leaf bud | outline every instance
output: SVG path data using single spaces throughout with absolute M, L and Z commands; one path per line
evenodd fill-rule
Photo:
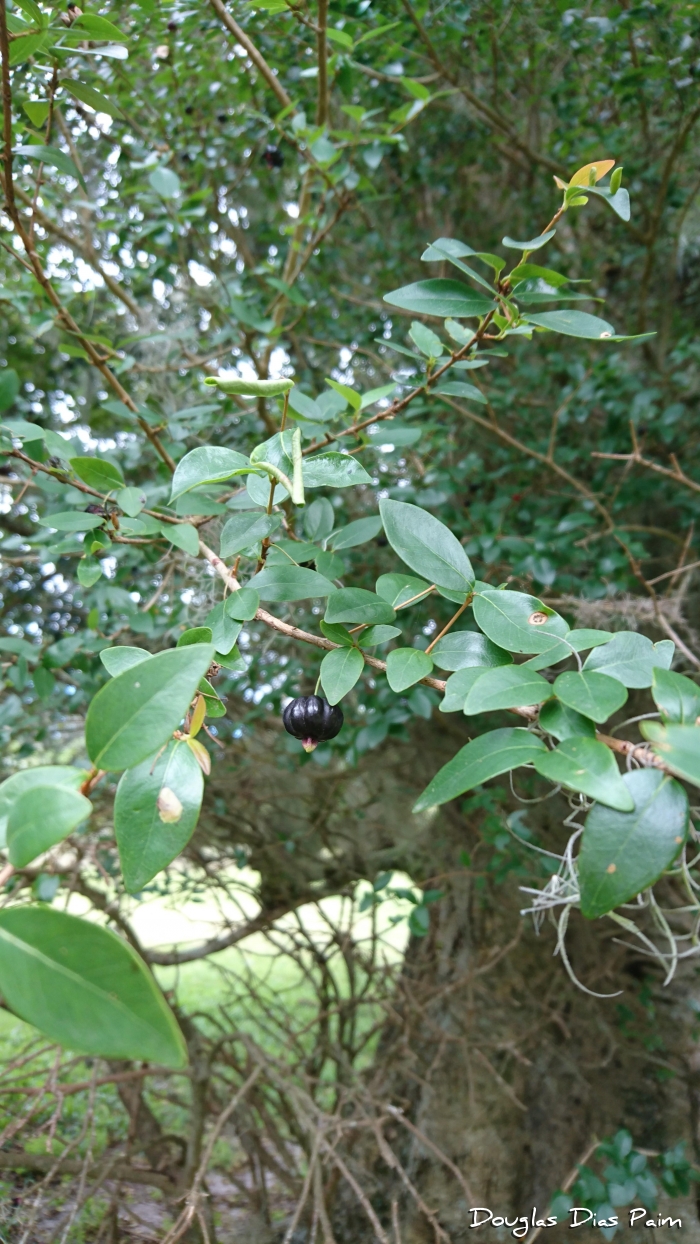
M 613 170 L 610 180 L 609 188 L 612 195 L 616 194 L 620 187 L 622 179 L 623 168 L 621 166 Z

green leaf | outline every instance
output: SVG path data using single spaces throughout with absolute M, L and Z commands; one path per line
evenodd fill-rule
M 391 639 L 396 637 L 401 634 L 400 628 L 389 625 L 374 625 L 360 632 L 357 638 L 357 642 L 361 648 L 369 648 L 387 643 Z
M 73 25 L 74 29 L 83 28 L 87 31 L 91 39 L 117 43 L 122 42 L 127 42 L 127 38 L 118 27 L 104 17 L 91 13 L 82 13 L 74 20 Z
M 393 393 L 397 387 L 395 382 L 369 390 L 362 394 L 360 406 L 360 411 L 366 410 L 377 402 Z
M 346 565 L 342 559 L 334 553 L 329 551 L 318 551 L 314 560 L 316 568 L 322 575 L 331 580 L 341 579 L 346 571 Z
M 225 558 L 231 557 L 271 535 L 281 524 L 281 514 L 268 514 L 252 511 L 239 513 L 228 519 L 221 533 L 220 541 L 220 557 Z
M 553 685 L 554 694 L 565 704 L 582 715 L 598 723 L 603 723 L 619 709 L 627 700 L 627 692 L 624 686 L 616 679 L 604 674 L 591 671 L 582 672 L 566 672 L 558 676 Z
M 130 893 L 138 892 L 159 872 L 181 853 L 194 831 L 199 815 L 203 793 L 203 774 L 189 746 L 183 741 L 171 741 L 163 753 L 149 756 L 137 766 L 127 770 L 120 779 L 114 805 L 114 826 L 125 888 Z M 164 787 L 167 794 L 161 797 Z
M 500 648 L 484 635 L 473 631 L 460 630 L 448 632 L 433 648 L 432 653 L 435 663 L 443 669 L 456 671 L 468 667 L 480 666 L 484 669 L 512 664 L 512 656 L 505 649 Z
M 652 696 L 663 717 L 665 723 L 674 723 L 695 726 L 700 715 L 700 689 L 690 678 L 663 668 L 655 667 L 653 671 Z
M 241 630 L 241 623 L 232 621 L 225 609 L 225 602 L 220 602 L 210 611 L 206 618 L 206 626 L 211 630 L 211 641 L 215 646 L 217 655 L 226 655 L 231 652 L 237 640 Z
M 111 676 L 115 676 L 151 658 L 153 654 L 139 647 L 124 645 L 100 650 L 99 658 Z
M 422 354 L 429 358 L 436 359 L 440 358 L 444 351 L 444 345 L 438 336 L 429 328 L 418 321 L 413 321 L 409 331 L 409 336 Z
M 538 670 L 554 665 L 571 656 L 573 652 L 580 652 L 606 643 L 614 637 L 612 632 L 585 628 L 571 630 L 567 633 L 565 638 L 555 643 L 541 654 L 529 659 L 527 665 L 531 668 Z
M 599 317 L 583 312 L 571 309 L 532 314 L 528 313 L 526 318 L 528 323 L 565 335 L 585 339 L 609 339 L 615 337 L 615 330 L 613 326 Z
M 76 511 L 64 511 L 66 512 L 52 513 L 39 520 L 40 525 L 59 531 L 68 532 L 78 532 L 92 530 L 102 525 L 105 521 L 104 516 Z
M 619 218 L 626 222 L 629 222 L 631 213 L 629 193 L 625 188 L 619 187 L 613 195 L 608 187 L 590 187 L 586 186 L 586 194 L 592 194 L 603 199 Z
M 329 452 L 303 459 L 303 474 L 304 486 L 308 488 L 323 487 L 344 488 L 361 484 L 371 484 L 371 478 L 363 466 L 353 455 Z
M 94 765 L 107 770 L 119 770 L 135 766 L 166 742 L 185 716 L 200 681 L 214 657 L 213 645 L 197 645 L 165 651 L 119 674 L 101 688 L 91 702 L 87 714 L 85 730 L 87 752 Z
M 9 1007 L 21 1018 L 71 1050 L 109 1058 L 145 1060 L 176 1068 L 185 1067 L 188 1056 L 182 1034 L 162 995 L 144 963 L 127 943 L 106 928 L 45 906 L 26 906 L 0 911 L 0 989 Z
M 391 573 L 378 577 L 375 587 L 377 593 L 395 609 L 405 604 L 410 600 L 416 604 L 420 601 L 416 597 L 422 600 L 432 589 L 431 584 L 417 578 L 401 573 Z
M 539 714 L 539 726 L 554 737 L 561 741 L 574 736 L 583 736 L 595 738 L 595 723 L 556 699 L 552 698 L 543 704 Z
M 123 487 L 117 491 L 114 498 L 121 509 L 126 515 L 132 518 L 136 517 L 143 509 L 146 504 L 146 496 L 142 489 L 135 487 Z
M 173 476 L 170 501 L 200 485 L 225 481 L 249 466 L 249 459 L 236 451 L 223 447 L 201 446 L 186 454 L 178 463 Z
M 685 841 L 688 827 L 688 800 L 683 788 L 674 780 L 652 768 L 644 768 L 624 774 L 623 780 L 632 801 L 632 809 L 626 813 L 611 810 L 598 804 L 593 807 L 587 817 L 578 862 L 582 914 L 589 919 L 594 919 L 629 901 L 656 881 L 673 862 Z
M 10 808 L 7 824 L 7 842 L 10 862 L 17 868 L 25 867 L 38 856 L 63 839 L 91 815 L 92 809 L 91 801 L 68 785 L 33 785 L 17 798 Z
M 410 504 L 385 499 L 380 502 L 380 511 L 386 535 L 395 552 L 413 570 L 427 578 L 428 582 L 455 591 L 469 593 L 474 586 L 474 576 L 471 564 L 460 542 L 446 526 L 425 510 Z
M 500 667 L 486 670 L 474 684 L 467 698 L 464 708 L 465 714 L 472 715 L 483 712 L 542 703 L 551 693 L 550 684 L 536 672 L 514 665 L 501 665 Z
M 206 644 L 208 645 L 213 643 L 213 632 L 209 626 L 202 626 L 186 629 L 179 637 L 176 644 L 178 648 L 190 646 L 198 644 Z
M 194 557 L 199 556 L 199 539 L 197 528 L 189 523 L 180 522 L 176 524 L 170 523 L 161 524 L 160 529 L 161 533 L 171 544 Z
M 334 642 L 342 645 L 346 647 L 354 647 L 354 642 L 353 638 L 345 627 L 339 624 L 331 624 L 322 619 L 320 622 L 320 628 L 324 636 Z
M 329 596 L 336 591 L 333 583 L 317 572 L 309 569 L 289 564 L 285 566 L 272 566 L 264 568 L 250 580 L 250 587 L 254 589 L 262 601 L 287 601 Z
M 218 377 L 206 377 L 205 385 L 217 387 L 221 392 L 228 394 L 255 397 L 269 397 L 282 395 L 290 391 L 294 386 L 294 381 L 290 379 L 225 379 Z
M 115 488 L 124 488 L 124 480 L 119 469 L 109 462 L 98 458 L 86 457 L 77 457 L 69 460 L 71 466 L 76 474 L 86 485 L 106 494 Z
M 507 236 L 502 239 L 502 244 L 513 249 L 517 249 L 529 252 L 540 248 L 548 242 L 556 234 L 556 229 L 553 229 L 535 238 L 525 242 L 519 242 Z
M 11 407 L 14 403 L 19 392 L 20 386 L 19 377 L 17 373 L 14 369 L 5 367 L 0 372 L 0 412 L 3 412 Z
M 435 278 L 410 284 L 385 295 L 383 301 L 389 304 L 415 313 L 443 318 L 449 317 L 455 319 L 481 317 L 496 309 L 496 304 L 484 295 L 455 280 L 443 278 Z
M 225 611 L 230 618 L 240 621 L 248 621 L 254 618 L 260 605 L 260 596 L 252 587 L 242 587 L 227 597 L 224 603 Z
M 353 389 L 330 378 L 326 378 L 326 382 L 337 395 L 344 400 L 345 403 L 350 405 L 354 411 L 358 411 L 361 405 L 362 399 L 361 395 Z
M 654 667 L 668 668 L 672 659 L 674 646 L 670 641 L 663 641 L 654 645 L 646 636 L 631 631 L 622 631 L 615 634 L 612 640 L 603 646 L 595 649 L 588 656 L 584 664 L 584 671 L 594 670 L 608 675 L 630 688 L 649 688 L 652 684 Z
M 569 278 L 554 270 L 526 262 L 521 263 L 508 274 L 508 279 L 512 285 L 528 279 L 541 279 L 555 289 L 568 284 Z
M 450 712 L 463 711 L 467 697 L 475 682 L 480 678 L 484 671 L 484 667 L 478 666 L 470 666 L 458 670 L 447 679 L 444 695 L 439 707 L 441 712 Z
M 387 656 L 387 679 L 391 688 L 395 692 L 400 693 L 430 674 L 433 667 L 432 658 L 424 651 L 409 647 L 393 649 Z
M 374 593 L 360 588 L 334 589 L 329 596 L 324 620 L 329 623 L 374 624 L 392 623 L 396 614 L 391 606 Z
M 439 388 L 433 391 L 435 396 L 451 396 L 460 397 L 466 400 L 471 400 L 483 404 L 487 404 L 487 399 L 480 389 L 474 385 L 460 381 L 448 381 L 440 384 Z
M 376 537 L 382 529 L 382 519 L 378 516 L 372 516 L 357 520 L 334 532 L 329 541 L 330 546 L 334 551 L 354 547 L 366 543 Z
M 329 417 L 323 410 L 316 401 L 296 387 L 290 391 L 289 398 L 289 405 L 292 410 L 303 418 L 312 422 L 322 422 Z
M 672 724 L 665 726 L 655 721 L 641 721 L 639 728 L 643 736 L 652 743 L 653 750 L 672 771 L 695 785 L 700 786 L 700 728 L 695 726 Z
M 169 168 L 160 166 L 153 170 L 150 174 L 148 180 L 151 187 L 162 199 L 172 199 L 177 197 L 181 192 L 181 185 L 179 177 L 174 171 Z
M 15 802 L 26 792 L 38 787 L 51 786 L 60 786 L 74 791 L 83 783 L 88 775 L 86 771 L 72 766 L 53 765 L 51 766 L 36 766 L 18 771 L 0 783 L 0 847 L 5 845 L 8 819 Z
M 123 113 L 116 103 L 87 84 L 71 79 L 63 78 L 61 84 L 79 101 L 86 104 L 96 112 L 104 113 L 115 118 L 123 117 Z
M 94 585 L 102 576 L 102 568 L 99 561 L 86 555 L 78 563 L 76 572 L 79 583 L 84 587 L 88 588 Z
M 469 742 L 439 771 L 419 798 L 413 810 L 417 812 L 447 802 L 496 776 L 533 761 L 546 750 L 543 741 L 523 728 L 515 727 L 491 731 Z
M 310 540 L 319 542 L 325 540 L 333 530 L 335 518 L 334 509 L 328 498 L 323 497 L 315 500 L 309 505 L 304 514 L 304 530 Z
M 55 676 L 46 668 L 39 666 L 33 673 L 32 678 L 35 690 L 40 699 L 48 699 L 52 693 L 54 689 L 56 681 Z
M 15 148 L 15 154 L 22 156 L 26 159 L 37 160 L 46 166 L 55 168 L 57 171 L 73 178 L 86 190 L 84 179 L 71 157 L 60 149 L 50 146 L 39 144 L 29 144 Z
M 535 767 L 540 774 L 553 782 L 583 793 L 599 802 L 622 811 L 631 811 L 634 805 L 633 800 L 621 777 L 612 752 L 602 743 L 592 738 L 572 736 L 562 741 L 554 751 L 544 753 L 535 760 Z
M 22 656 L 31 661 L 39 659 L 41 650 L 40 647 L 36 646 L 17 636 L 0 636 L 0 652 L 7 652 Z
M 567 634 L 569 627 L 563 618 L 536 598 L 524 593 L 505 590 L 484 590 L 474 597 L 473 609 L 475 620 L 484 633 L 497 645 L 511 652 L 526 653 L 539 653 L 551 648 L 554 641 Z
M 356 684 L 362 673 L 364 665 L 364 659 L 361 652 L 355 647 L 348 647 L 344 646 L 327 653 L 322 662 L 320 670 L 322 686 L 327 700 L 332 705 L 337 704 Z

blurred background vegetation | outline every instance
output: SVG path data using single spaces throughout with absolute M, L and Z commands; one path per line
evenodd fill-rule
M 416 369 L 409 317 L 382 303 L 382 294 L 426 274 L 421 251 L 441 235 L 499 252 L 503 235 L 536 237 L 559 201 L 552 181 L 597 158 L 617 158 L 633 203 L 628 225 L 596 201 L 563 217 L 545 260 L 574 279 L 619 332 L 656 332 L 651 342 L 606 347 L 545 334 L 529 345 L 515 337 L 483 376 L 488 406 L 434 399 L 413 403 L 401 426 L 379 423 L 361 454 L 373 486 L 329 495 L 338 527 L 375 510 L 378 491 L 426 507 L 459 534 L 482 579 L 533 591 L 581 625 L 634 629 L 677 641 L 685 673 L 700 670 L 697 608 L 700 352 L 700 14 L 695 4 L 474 0 L 473 4 L 367 0 L 165 3 L 143 0 L 94 7 L 123 31 L 124 42 L 92 39 L 58 54 L 40 44 L 14 52 L 15 143 L 43 140 L 44 101 L 65 77 L 88 85 L 82 96 L 61 85 L 54 98 L 52 142 L 71 156 L 85 182 L 18 158 L 17 197 L 36 211 L 35 242 L 62 303 L 109 360 L 139 415 L 175 459 L 209 439 L 248 449 L 276 427 L 274 406 L 211 397 L 206 374 L 292 374 L 308 395 L 321 393 L 329 376 L 364 390 L 409 382 Z M 529 806 L 498 784 L 424 819 L 409 813 L 417 792 L 466 734 L 425 686 L 398 697 L 382 681 L 364 680 L 348 698 L 344 732 L 309 758 L 280 729 L 283 698 L 313 691 L 318 660 L 251 624 L 241 636 L 245 667 L 223 673 L 213 772 L 199 829 L 181 861 L 135 898 L 122 891 L 106 789 L 100 831 L 77 837 L 19 880 L 38 897 L 111 922 L 143 950 L 181 1018 L 192 1060 L 187 1075 L 70 1056 L 2 1012 L 1 1236 L 8 1241 L 236 1240 L 237 1244 L 412 1244 L 469 1239 L 470 1204 L 513 1216 L 574 1190 L 578 1205 L 676 1207 L 687 1241 L 700 1240 L 691 1167 L 699 1155 L 698 981 L 691 965 L 664 991 L 657 968 L 598 928 L 572 919 L 570 955 L 581 981 L 608 1001 L 580 995 L 552 958 L 554 935 L 521 922 L 519 886 L 549 871 L 522 841 L 557 848 L 562 836 L 559 801 Z M 215 601 L 213 581 L 185 553 L 148 544 L 112 543 L 96 583 L 78 581 L 79 541 L 34 526 L 57 492 L 50 476 L 0 476 L 3 699 L 0 708 L 5 774 L 23 765 L 80 759 L 85 707 L 105 677 L 98 650 L 119 637 L 157 651 L 204 618 Z M 72 450 L 112 457 L 155 505 L 167 496 L 170 478 L 131 410 L 109 390 L 16 254 L 9 220 L 0 212 L 0 409 L 70 438 Z M 345 570 L 367 587 L 391 565 L 383 538 L 341 554 Z M 208 541 L 231 511 L 219 488 L 187 500 Z M 413 610 L 415 640 L 424 647 L 448 618 L 448 602 L 434 598 Z M 7 2 L 9 17 L 33 21 L 30 0 Z

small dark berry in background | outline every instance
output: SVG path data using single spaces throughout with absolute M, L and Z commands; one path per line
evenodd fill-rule
M 322 697 L 315 695 L 299 697 L 291 701 L 283 711 L 283 721 L 286 731 L 294 737 L 301 740 L 305 751 L 310 752 L 314 750 L 318 742 L 329 740 L 337 736 L 342 727 L 344 719 L 342 711 L 338 705 L 332 706 Z
M 281 151 L 277 147 L 269 146 L 264 151 L 262 158 L 269 169 L 280 168 L 284 165 L 284 157 Z

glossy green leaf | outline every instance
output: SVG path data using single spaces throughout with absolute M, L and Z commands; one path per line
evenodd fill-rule
M 306 508 L 303 520 L 305 533 L 310 540 L 319 542 L 328 538 L 333 530 L 335 519 L 335 513 L 332 505 L 328 498 L 323 497 L 315 500 Z
M 603 646 L 595 649 L 588 656 L 584 664 L 584 671 L 594 670 L 616 679 L 629 688 L 646 688 L 652 685 L 654 668 L 658 666 L 664 668 L 669 668 L 673 656 L 674 646 L 671 641 L 664 641 L 654 644 L 645 636 L 633 631 L 622 631 L 615 634 L 612 640 Z
M 289 564 L 285 565 L 265 567 L 250 580 L 250 587 L 255 590 L 262 601 L 288 601 L 330 596 L 336 591 L 334 584 L 316 571 Z
M 527 313 L 527 322 L 540 327 L 564 335 L 585 339 L 600 340 L 609 339 L 615 337 L 615 330 L 613 326 L 599 317 L 573 309 L 543 312 L 536 314 Z
M 411 504 L 385 499 L 380 502 L 380 511 L 386 535 L 395 552 L 413 570 L 430 582 L 455 591 L 467 593 L 473 588 L 474 576 L 471 564 L 461 544 L 447 527 L 427 511 Z
M 582 914 L 589 919 L 594 919 L 633 899 L 635 895 L 652 885 L 673 862 L 685 841 L 688 825 L 688 801 L 684 790 L 677 782 L 655 769 L 643 768 L 624 775 L 622 779 L 632 800 L 632 809 L 625 814 L 596 803 L 587 816 L 578 862 Z
M 375 588 L 377 594 L 394 608 L 397 609 L 410 601 L 414 604 L 418 604 L 420 600 L 424 600 L 431 590 L 431 584 L 415 577 L 400 573 L 391 573 L 380 576 L 376 581 Z
M 376 594 L 361 588 L 333 589 L 329 597 L 324 620 L 329 623 L 370 624 L 383 624 L 393 622 L 395 617 L 394 609 Z
M 73 178 L 85 189 L 85 182 L 83 177 L 71 157 L 64 151 L 51 145 L 35 144 L 30 144 L 16 147 L 14 153 L 28 159 L 36 160 L 48 167 L 55 168 L 58 172 Z
M 354 456 L 333 452 L 328 452 L 303 459 L 303 474 L 304 484 L 306 488 L 325 487 L 343 488 L 371 483 L 371 478 L 363 466 Z
M 433 391 L 436 396 L 444 395 L 457 397 L 483 404 L 487 404 L 487 398 L 479 388 L 474 385 L 461 381 L 451 380 L 440 384 L 439 388 Z
M 553 698 L 542 704 L 539 715 L 539 724 L 541 728 L 560 741 L 568 738 L 580 736 L 595 738 L 596 732 L 594 722 L 580 714 L 557 699 Z
M 508 708 L 540 704 L 551 694 L 550 684 L 536 672 L 512 664 L 486 670 L 471 688 L 464 707 L 464 712 L 468 715 Z
M 593 671 L 575 672 L 571 671 L 560 674 L 553 684 L 554 694 L 565 704 L 587 718 L 599 723 L 607 721 L 627 700 L 627 691 L 619 681 L 606 674 Z
M 354 647 L 354 638 L 342 624 L 331 624 L 322 619 L 319 625 L 324 636 L 334 642 L 342 645 L 346 647 Z
M 194 832 L 199 815 L 203 793 L 203 774 L 189 746 L 183 741 L 172 741 L 162 753 L 149 756 L 137 766 L 127 770 L 120 779 L 114 806 L 114 826 L 125 888 L 130 894 L 139 891 L 159 872 L 178 856 Z
M 430 674 L 433 667 L 432 657 L 422 650 L 409 647 L 403 647 L 392 650 L 387 657 L 386 675 L 390 686 L 394 692 L 400 693 Z
M 460 669 L 447 679 L 444 696 L 439 706 L 440 712 L 460 712 L 464 711 L 466 699 L 474 684 L 484 672 L 484 667 L 476 666 L 468 666 Z
M 317 570 L 328 579 L 335 580 L 341 579 L 347 570 L 346 564 L 340 556 L 330 551 L 320 551 L 316 553 L 315 564 Z
M 240 621 L 248 621 L 254 618 L 260 605 L 260 596 L 252 587 L 243 587 L 234 592 L 226 598 L 224 605 L 226 614 L 232 619 Z
M 241 630 L 241 623 L 233 620 L 226 611 L 224 601 L 217 604 L 209 613 L 206 618 L 206 625 L 210 628 L 211 640 L 216 649 L 217 656 L 230 653 L 236 642 Z
M 409 331 L 409 336 L 421 353 L 429 358 L 437 359 L 442 356 L 445 347 L 439 337 L 429 328 L 418 321 L 413 321 Z
M 515 727 L 491 731 L 474 739 L 461 749 L 433 778 L 414 806 L 414 813 L 444 803 L 489 780 L 522 765 L 530 763 L 546 750 L 543 741 L 523 728 Z
M 239 452 L 224 447 L 208 446 L 200 446 L 186 454 L 178 463 L 172 479 L 170 502 L 199 485 L 225 481 L 249 465 L 249 459 Z
M 85 29 L 91 39 L 107 41 L 113 43 L 126 42 L 127 38 L 116 25 L 107 19 L 96 14 L 83 12 L 75 18 L 73 25 L 76 30 Z
M 220 557 L 225 558 L 232 557 L 269 536 L 281 525 L 281 515 L 278 513 L 270 515 L 256 511 L 244 511 L 229 518 L 222 530 L 220 540 Z
M 581 652 L 606 643 L 613 638 L 613 633 L 605 631 L 585 628 L 586 629 L 574 629 L 567 632 L 566 636 L 559 641 L 555 641 L 552 647 L 530 659 L 527 663 L 529 667 L 538 670 L 550 667 L 571 656 L 573 652 Z
M 77 511 L 66 511 L 50 514 L 39 520 L 40 525 L 62 532 L 85 532 L 101 526 L 105 520 L 102 515 Z
M 654 721 L 641 721 L 639 728 L 644 737 L 652 743 L 653 750 L 673 772 L 700 787 L 700 727 L 680 724 L 670 724 L 666 726 Z
M 502 244 L 509 248 L 522 250 L 530 252 L 540 248 L 548 242 L 556 234 L 556 229 L 553 229 L 533 239 L 523 242 L 517 241 L 506 235 L 502 240 Z
M 127 645 L 122 645 L 112 648 L 102 649 L 99 655 L 102 663 L 111 675 L 115 676 L 150 658 L 153 654 L 139 647 Z
M 432 651 L 434 661 L 440 668 L 454 671 L 469 667 L 480 666 L 484 669 L 511 664 L 512 655 L 504 649 L 500 648 L 483 634 L 474 631 L 458 630 L 448 632 L 435 646 Z
M 60 84 L 82 103 L 86 104 L 96 112 L 104 113 L 115 118 L 124 116 L 121 110 L 115 102 L 87 84 L 76 80 L 64 77 Z
M 602 743 L 589 737 L 572 736 L 563 740 L 554 751 L 543 753 L 535 762 L 535 767 L 540 774 L 553 782 L 574 790 L 620 811 L 631 811 L 634 805 L 631 795 L 622 780 L 612 752 Z
M 94 585 L 102 576 L 102 568 L 99 561 L 85 555 L 78 563 L 76 569 L 76 575 L 81 586 L 88 588 Z
M 77 476 L 88 486 L 105 493 L 124 486 L 124 480 L 119 469 L 108 461 L 102 459 L 90 457 L 78 457 L 69 459 L 72 468 Z
M 146 504 L 147 498 L 143 490 L 135 487 L 123 487 L 116 492 L 114 499 L 125 514 L 130 517 L 134 518 L 141 512 Z
M 357 520 L 334 532 L 330 538 L 329 543 L 331 548 L 336 551 L 353 547 L 366 543 L 376 537 L 382 529 L 382 520 L 378 515 Z
M 443 318 L 449 317 L 456 319 L 476 317 L 482 317 L 495 308 L 495 303 L 484 295 L 455 280 L 442 278 L 435 278 L 410 284 L 385 295 L 382 300 L 390 305 L 421 314 Z
M 5 847 L 8 818 L 15 802 L 25 793 L 37 787 L 58 786 L 74 791 L 83 783 L 88 775 L 85 770 L 66 765 L 53 765 L 49 766 L 35 766 L 20 770 L 0 783 L 0 847 Z
M 187 629 L 180 635 L 177 641 L 177 647 L 179 648 L 199 644 L 205 644 L 209 645 L 213 643 L 213 634 L 212 629 L 208 626 L 202 626 Z
M 337 395 L 338 397 L 342 399 L 345 405 L 350 405 L 353 410 L 358 411 L 361 405 L 362 397 L 357 391 L 330 378 L 326 378 L 326 382 Z
M 182 522 L 175 524 L 161 524 L 161 534 L 172 544 L 189 555 L 195 557 L 199 555 L 199 538 L 197 528 L 191 524 Z
M 125 769 L 138 764 L 166 741 L 184 718 L 199 683 L 214 657 L 214 645 L 196 645 L 165 651 L 119 674 L 103 687 L 91 701 L 86 720 L 85 732 L 88 755 L 96 767 L 111 770 Z
M 322 661 L 320 671 L 322 686 L 326 698 L 331 705 L 337 704 L 355 685 L 361 676 L 364 665 L 364 659 L 361 652 L 355 647 L 344 646 L 328 652 Z
M 9 811 L 6 834 L 10 862 L 17 868 L 25 867 L 38 856 L 63 839 L 91 815 L 92 809 L 91 801 L 68 785 L 34 785 L 18 796 Z
M 665 722 L 695 726 L 700 716 L 700 687 L 688 677 L 656 666 L 653 671 L 652 696 Z
M 187 1051 L 180 1029 L 145 964 L 125 941 L 103 927 L 42 905 L 10 908 L 0 912 L 0 989 L 9 1007 L 26 1022 L 33 1024 L 49 1037 L 75 1051 L 109 1058 L 144 1060 L 176 1068 L 186 1066 Z
M 475 596 L 473 606 L 474 617 L 480 628 L 494 643 L 510 652 L 527 653 L 541 653 L 552 647 L 554 641 L 567 634 L 569 627 L 564 619 L 533 596 L 515 591 L 485 589 Z
M 386 643 L 401 634 L 400 628 L 389 625 L 373 625 L 362 631 L 357 636 L 357 643 L 363 648 L 369 648 Z

